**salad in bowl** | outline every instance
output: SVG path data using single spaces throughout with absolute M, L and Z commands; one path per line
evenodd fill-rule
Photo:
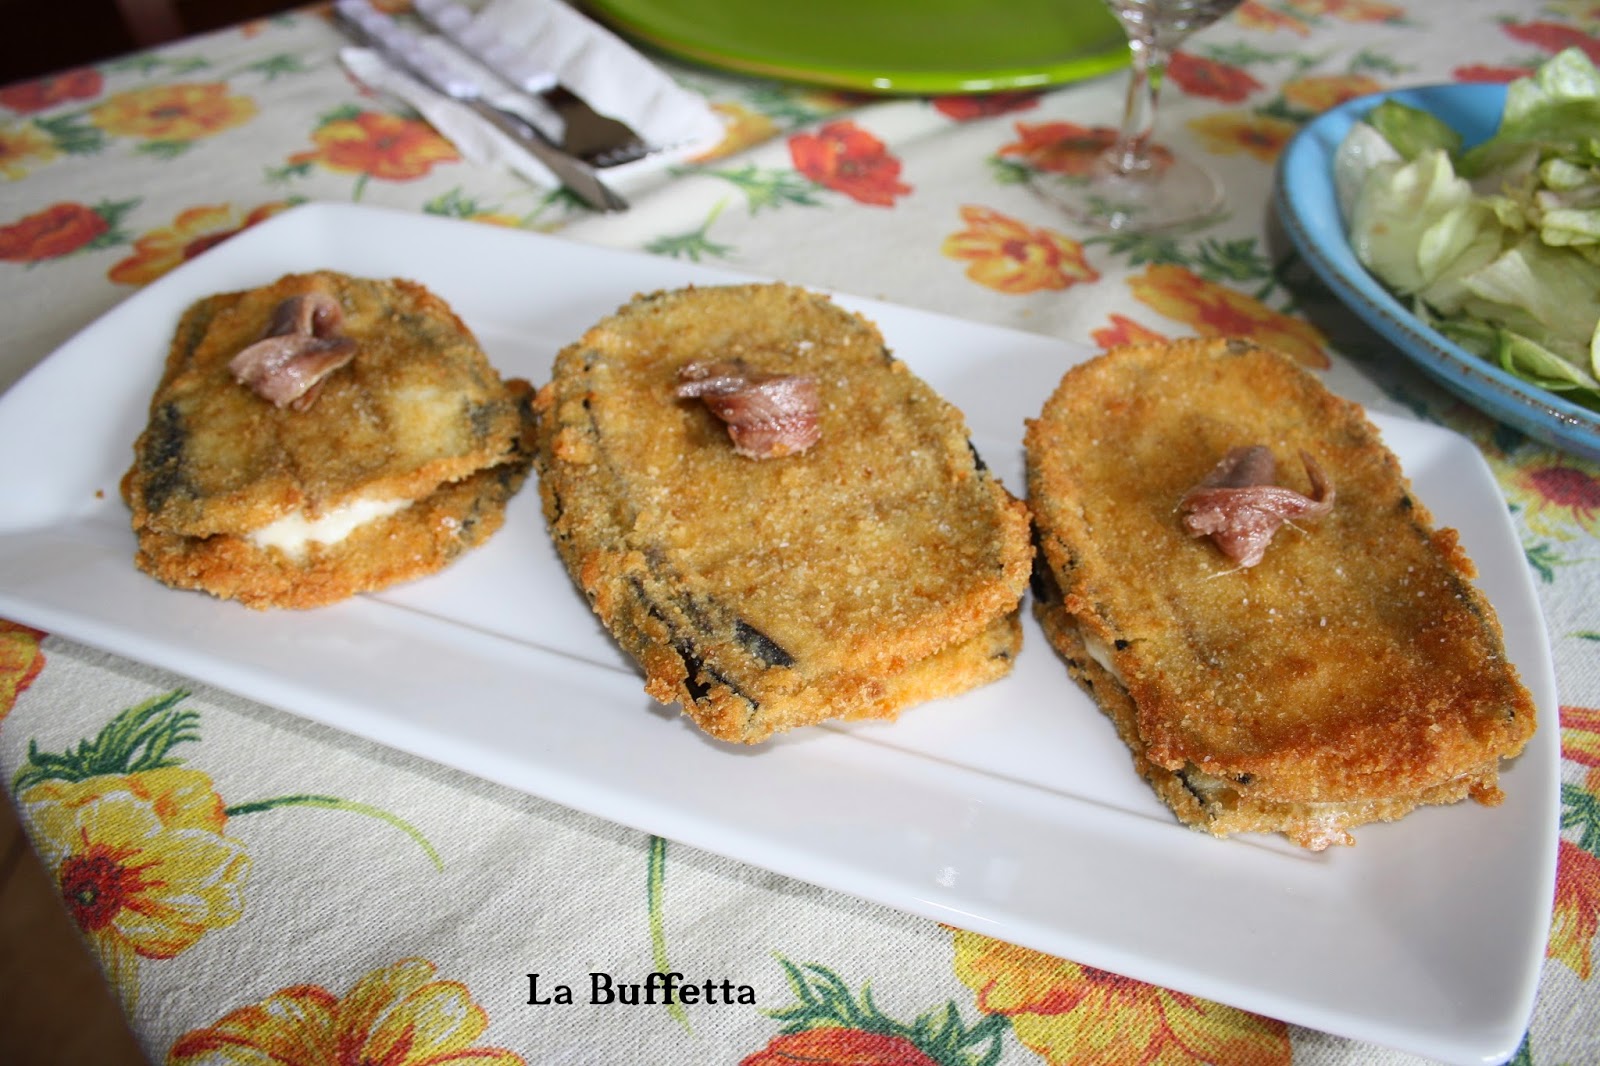
M 1430 326 L 1460 346 L 1528 382 L 1600 411 L 1600 73 L 1582 51 L 1570 48 L 1549 59 L 1534 75 L 1509 84 L 1498 131 L 1491 138 L 1465 149 L 1461 133 L 1432 112 L 1388 97 L 1351 125 L 1334 157 L 1335 189 L 1355 257 Z

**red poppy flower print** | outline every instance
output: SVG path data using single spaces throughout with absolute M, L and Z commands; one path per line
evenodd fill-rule
M 1502 28 L 1507 35 L 1518 41 L 1536 46 L 1552 55 L 1568 47 L 1577 47 L 1583 50 L 1592 61 L 1600 62 L 1600 41 L 1571 26 L 1552 22 L 1537 22 L 1521 23 L 1507 22 L 1502 24 Z
M 900 181 L 901 162 L 887 152 L 885 145 L 870 133 L 847 120 L 826 123 L 814 134 L 797 134 L 789 138 L 790 155 L 796 169 L 812 181 L 846 195 L 861 203 L 876 206 L 893 206 L 897 197 L 911 193 L 911 187 Z
M 103 77 L 95 68 L 78 68 L 53 75 L 0 88 L 0 104 L 16 112 L 29 114 L 44 110 L 62 103 L 93 98 L 103 89 Z
M 991 93 L 943 96 L 933 99 L 933 107 L 946 117 L 959 122 L 968 121 L 1035 108 L 1038 104 L 1039 94 L 1033 91 L 1007 91 Z
M 998 155 L 1018 160 L 1037 171 L 1083 178 L 1093 173 L 1107 149 L 1116 141 L 1118 131 L 1108 126 L 1087 127 L 1065 121 L 1052 121 L 1041 123 L 1015 123 L 1019 140 L 1001 147 Z M 1162 146 L 1152 146 L 1152 155 L 1160 165 L 1171 159 L 1171 153 Z
M 1520 67 L 1500 67 L 1481 64 L 1473 64 L 1455 68 L 1451 75 L 1457 82 L 1484 83 L 1508 83 L 1533 73 L 1532 68 Z
M 61 257 L 82 248 L 109 232 L 111 226 L 101 214 L 81 203 L 61 202 L 9 225 L 0 226 L 0 260 L 15 262 L 32 262 Z
M 1561 757 L 1588 767 L 1593 771 L 1600 771 L 1600 708 L 1583 707 L 1575 705 L 1564 705 L 1559 708 L 1559 719 L 1562 730 Z
M 290 155 L 290 165 L 317 162 L 333 170 L 394 182 L 417 180 L 428 175 L 436 164 L 458 162 L 460 157 L 453 145 L 424 121 L 378 112 L 361 112 L 329 120 L 311 135 L 317 148 Z
M 1189 95 L 1206 97 L 1229 103 L 1237 103 L 1246 99 L 1250 94 L 1263 88 L 1263 84 L 1240 67 L 1199 57 L 1181 51 L 1173 54 L 1167 70 L 1168 76 Z
M 1557 959 L 1585 981 L 1592 976 L 1593 945 L 1600 927 L 1600 858 L 1563 838 L 1558 843 L 1558 863 L 1552 925 L 1546 951 L 1547 958 Z
M 1600 469 L 1577 460 L 1536 458 L 1532 461 L 1510 469 L 1506 487 L 1508 499 L 1520 508 L 1522 521 L 1534 532 L 1560 541 L 1569 541 L 1578 537 L 1600 535 Z
M 1110 325 L 1092 331 L 1091 336 L 1098 347 L 1107 350 L 1125 345 L 1148 344 L 1164 344 L 1170 342 L 1170 338 L 1159 332 L 1150 329 L 1123 315 L 1114 313 L 1110 317 Z
M 791 1066 L 801 1063 L 819 1066 L 938 1066 L 937 1062 L 919 1049 L 916 1044 L 902 1037 L 840 1027 L 830 1027 L 806 1030 L 773 1038 L 767 1047 L 742 1059 L 739 1066 Z

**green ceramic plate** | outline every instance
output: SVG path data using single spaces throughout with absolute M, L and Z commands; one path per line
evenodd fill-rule
M 1101 0 L 823 0 L 789 3 L 766 0 L 583 0 L 587 9 L 619 32 L 668 53 L 709 66 L 835 88 L 881 93 L 940 94 L 1035 88 L 1099 75 L 1126 65 L 1128 56 L 1124 34 Z

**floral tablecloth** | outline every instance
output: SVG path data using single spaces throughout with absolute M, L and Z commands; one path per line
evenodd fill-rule
M 1122 73 L 1035 94 L 874 99 L 661 63 L 725 117 L 727 138 L 712 154 L 634 180 L 627 214 L 597 217 L 567 196 L 469 163 L 404 106 L 353 84 L 335 58 L 341 41 L 320 10 L 308 9 L 0 90 L 0 387 L 138 288 L 237 232 L 304 200 L 361 201 L 712 264 L 1101 346 L 1148 338 L 1240 334 L 1282 349 L 1364 404 L 1449 425 L 1480 446 L 1506 498 L 1545 611 L 1559 681 L 1563 811 L 1554 915 L 1536 1012 L 1515 1062 L 1600 1063 L 1600 493 L 1600 467 L 1541 446 L 1463 406 L 1397 366 L 1390 350 L 1345 315 L 1296 260 L 1268 208 L 1274 161 L 1296 129 L 1329 106 L 1379 88 L 1442 81 L 1509 81 L 1569 44 L 1600 58 L 1600 6 L 1575 0 L 1252 0 L 1183 47 L 1166 84 L 1161 130 L 1225 176 L 1231 209 L 1202 230 L 1160 237 L 1104 236 L 1073 227 L 1028 188 L 1028 169 L 1078 167 L 1121 108 Z M 721 859 L 458 773 L 15 622 L 0 622 L 0 768 L 33 842 L 153 1060 L 174 1063 L 898 1063 L 1389 1063 L 1415 1059 L 1100 972 Z M 637 975 L 668 968 L 729 981 L 697 1004 L 618 1011 L 599 1006 L 530 1007 L 578 974 Z

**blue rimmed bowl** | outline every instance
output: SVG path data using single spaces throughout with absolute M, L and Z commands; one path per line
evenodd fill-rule
M 1497 130 L 1507 94 L 1504 85 L 1463 83 L 1400 89 L 1361 97 L 1327 111 L 1301 129 L 1279 159 L 1273 204 L 1299 254 L 1342 302 L 1419 367 L 1470 404 L 1537 439 L 1594 461 L 1600 461 L 1600 415 L 1521 379 L 1461 348 L 1415 316 L 1358 261 L 1348 241 L 1335 190 L 1334 157 L 1350 127 L 1384 99 L 1393 99 L 1434 114 L 1461 133 L 1468 146 L 1488 138 Z

